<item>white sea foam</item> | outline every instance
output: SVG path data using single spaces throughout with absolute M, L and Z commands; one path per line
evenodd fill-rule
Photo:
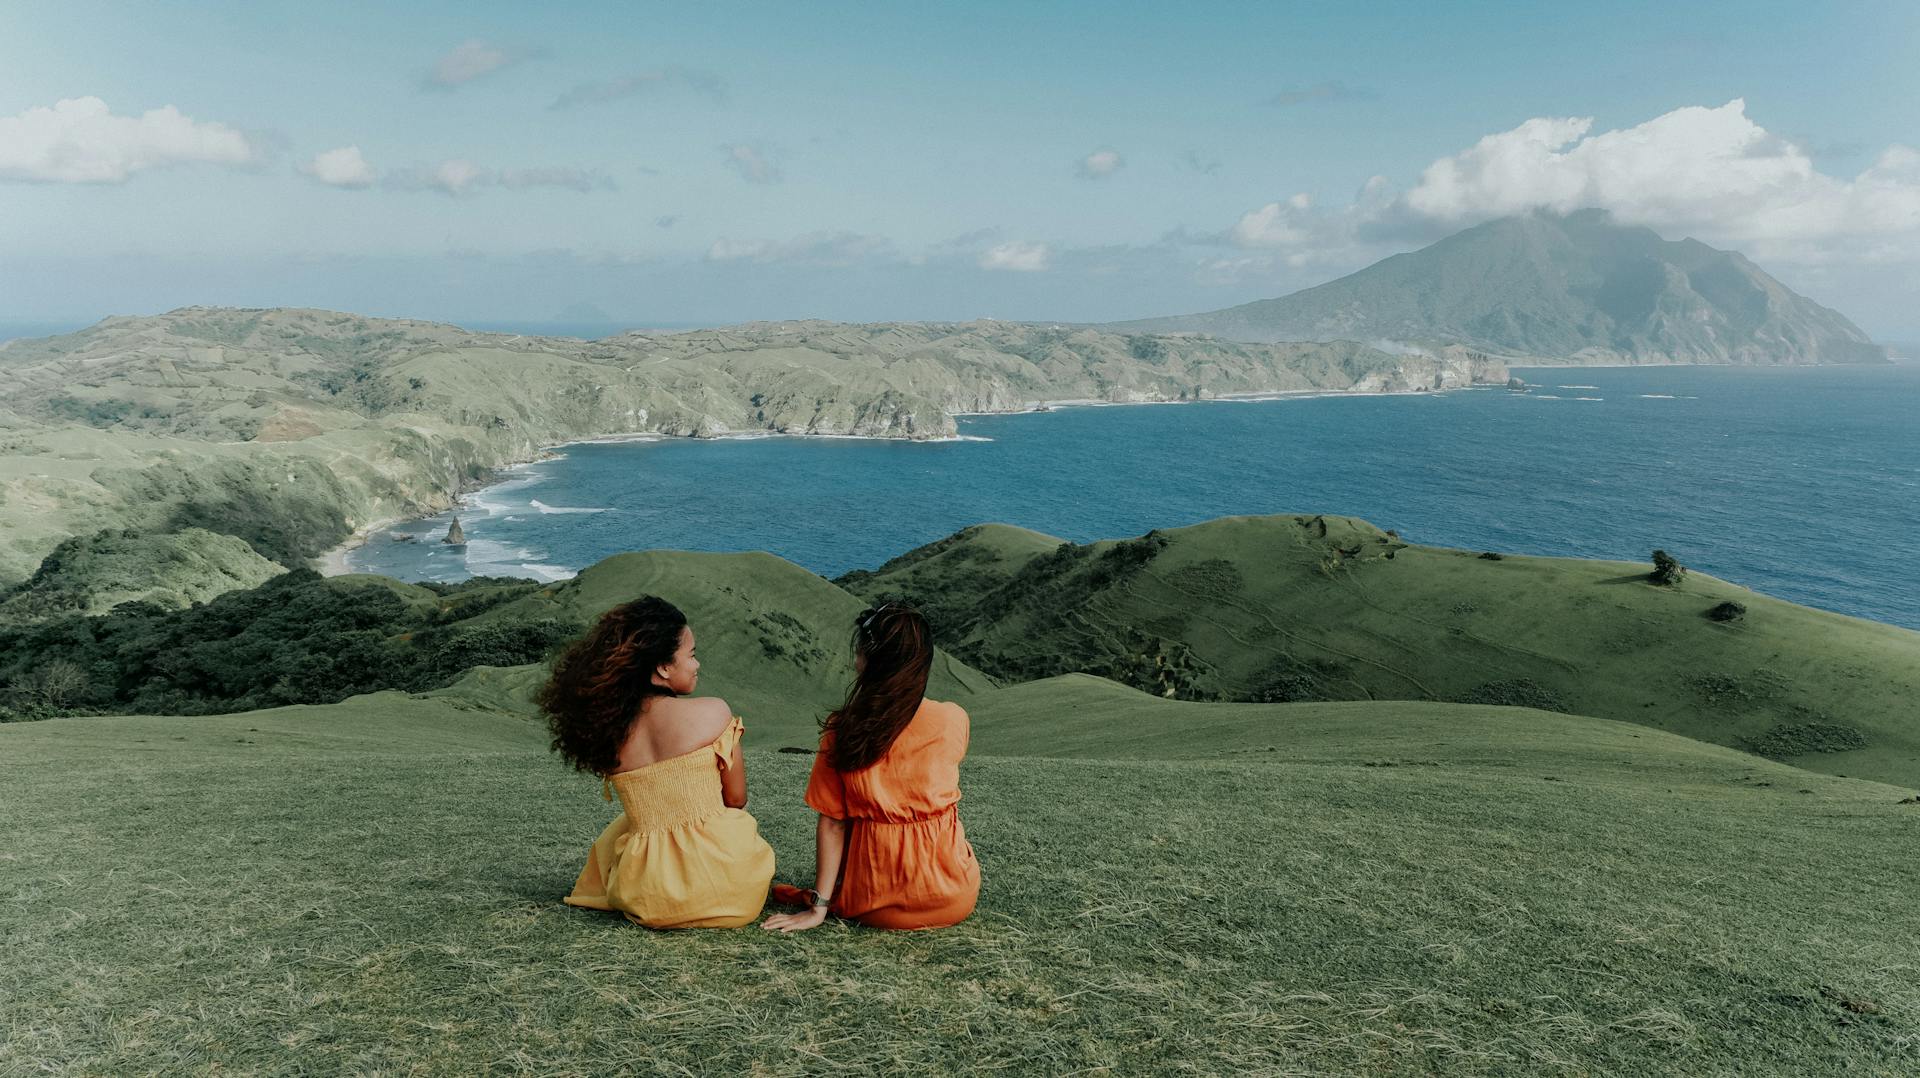
M 488 539 L 469 538 L 464 553 L 465 564 L 469 573 L 476 576 L 513 575 L 526 563 L 537 562 L 542 556 L 541 552 Z
M 577 574 L 577 570 L 562 566 L 536 563 L 521 563 L 519 567 L 525 574 L 544 582 L 553 582 L 572 578 Z
M 1592 397 L 1582 396 L 1573 398 L 1574 400 L 1583 401 L 1601 401 L 1605 398 L 1597 397 Z
M 1542 399 L 1557 400 L 1564 399 L 1556 395 L 1540 394 L 1530 394 L 1535 399 Z
M 1670 394 L 1640 394 L 1639 396 L 1644 399 L 1679 399 L 1675 396 Z
M 594 514 L 610 511 L 609 507 L 560 507 L 550 506 L 534 498 L 529 503 L 530 507 L 544 515 L 559 514 Z
M 1555 388 L 1565 389 L 1582 390 L 1598 390 L 1600 387 L 1592 385 L 1559 385 Z

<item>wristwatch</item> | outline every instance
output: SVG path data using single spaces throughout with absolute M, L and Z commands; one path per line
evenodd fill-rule
M 806 899 L 811 908 L 818 909 L 827 909 L 830 904 L 830 898 L 821 895 L 816 889 L 803 889 L 802 894 Z

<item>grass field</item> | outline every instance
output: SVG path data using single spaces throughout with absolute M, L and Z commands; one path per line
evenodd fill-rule
M 747 931 L 659 934 L 558 903 L 610 807 L 546 753 L 537 726 L 498 707 L 523 675 L 484 671 L 431 698 L 381 694 L 333 706 L 211 717 L 67 719 L 0 727 L 0 781 L 8 792 L 0 839 L 0 1073 L 922 1073 L 968 1069 L 1020 1073 L 1910 1074 L 1920 1069 L 1919 808 L 1893 787 L 1819 775 L 1634 725 L 1524 710 L 1420 703 L 1257 705 L 1173 704 L 1080 676 L 973 695 L 976 729 L 962 812 L 986 871 L 979 914 L 951 931 L 897 935 L 833 925 L 793 939 Z M 811 872 L 811 818 L 799 800 L 808 757 L 775 751 L 811 728 L 811 718 L 749 710 L 753 806 L 789 880 Z

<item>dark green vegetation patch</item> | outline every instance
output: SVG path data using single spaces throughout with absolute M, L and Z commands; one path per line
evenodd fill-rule
M 232 591 L 185 611 L 170 611 L 149 602 L 126 602 L 102 617 L 77 616 L 0 629 L 0 710 L 17 719 L 89 711 L 171 714 L 223 713 L 300 703 L 328 703 L 383 689 L 422 690 L 442 685 L 477 666 L 514 666 L 539 661 L 578 630 L 576 624 L 550 619 L 472 621 L 479 615 L 540 588 L 534 582 L 481 577 L 456 585 L 412 586 L 369 576 L 326 579 L 309 570 L 295 570 L 250 590 Z
M 1460 697 L 1459 702 L 1477 704 L 1523 707 L 1565 713 L 1573 713 L 1562 695 L 1525 677 L 1485 682 Z
M 1780 724 L 1755 737 L 1742 738 L 1742 745 L 1757 754 L 1778 760 L 1809 754 L 1847 752 L 1867 747 L 1869 739 L 1857 729 L 1845 725 L 1829 723 Z
M 1706 612 L 1706 616 L 1711 620 L 1723 623 L 1737 621 L 1743 618 L 1747 612 L 1746 604 L 1733 600 L 1728 600 L 1715 605 Z

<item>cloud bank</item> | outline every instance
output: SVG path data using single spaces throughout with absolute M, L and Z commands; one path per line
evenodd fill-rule
M 137 117 L 114 115 L 102 99 L 90 96 L 57 101 L 52 107 L 32 107 L 10 117 L 0 117 L 0 179 L 44 183 L 123 183 L 136 173 L 150 169 L 190 163 L 245 165 L 256 161 L 259 152 L 244 134 L 225 124 L 192 120 L 170 105 L 148 111 Z
M 1869 167 L 1851 178 L 1823 174 L 1803 147 L 1756 124 L 1746 114 L 1743 99 L 1717 107 L 1684 106 L 1637 125 L 1594 133 L 1592 117 L 1540 117 L 1480 139 L 1474 145 L 1430 163 L 1410 189 L 1398 193 L 1384 177 L 1373 177 L 1348 205 L 1320 209 L 1303 193 L 1247 211 L 1225 234 L 1232 246 L 1280 252 L 1296 266 L 1306 261 L 1350 261 L 1377 255 L 1494 218 L 1538 210 L 1561 213 L 1590 208 L 1607 210 L 1622 223 L 1649 226 L 1669 237 L 1691 236 L 1767 260 L 1814 265 L 1843 261 L 1912 261 L 1920 257 L 1920 151 L 1899 144 L 1885 149 Z

